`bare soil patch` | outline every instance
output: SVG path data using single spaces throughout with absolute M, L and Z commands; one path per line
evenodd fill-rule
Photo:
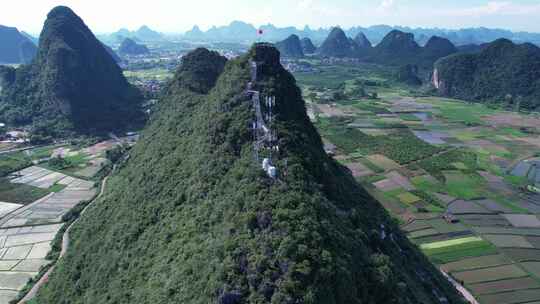
M 484 116 L 485 121 L 495 126 L 499 126 L 503 125 L 519 127 L 536 127 L 540 128 L 540 118 L 534 117 L 529 117 L 521 115 L 514 113 L 502 113 L 493 115 Z

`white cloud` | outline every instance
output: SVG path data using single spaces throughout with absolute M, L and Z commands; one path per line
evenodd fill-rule
M 313 0 L 303 0 L 299 2 L 298 7 L 303 10 L 312 8 L 313 4 Z
M 377 10 L 380 12 L 384 12 L 382 13 L 388 12 L 392 9 L 393 9 L 396 3 L 395 4 L 395 0 L 382 0 L 382 1 L 378 7 Z
M 393 0 L 383 0 L 380 5 L 381 8 L 386 9 L 390 8 L 394 5 L 395 1 Z
M 516 15 L 518 16 L 523 15 L 523 16 L 536 14 L 540 13 L 540 4 L 522 4 L 514 3 L 507 1 L 489 1 L 484 5 L 473 7 L 461 9 L 450 10 L 442 13 L 444 15 L 456 16 L 465 17 L 477 17 L 499 15 Z

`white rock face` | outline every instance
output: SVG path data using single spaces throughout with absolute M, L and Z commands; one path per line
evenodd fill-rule
M 435 68 L 433 74 L 433 85 L 438 89 L 440 89 L 440 85 L 441 87 L 439 80 L 438 70 L 439 69 Z

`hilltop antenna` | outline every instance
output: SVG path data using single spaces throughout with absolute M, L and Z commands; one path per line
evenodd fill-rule
M 251 80 L 248 84 L 247 93 L 251 94 L 251 100 L 255 118 L 251 125 L 254 143 L 254 158 L 256 163 L 261 165 L 263 170 L 273 179 L 277 179 L 277 169 L 273 164 L 274 156 L 279 155 L 279 147 L 277 144 L 277 133 L 273 128 L 273 121 L 274 119 L 272 111 L 275 104 L 275 96 L 266 96 L 262 99 L 260 91 L 253 88 L 257 80 L 257 63 L 250 60 Z M 264 148 L 268 152 L 264 154 L 269 156 L 260 161 L 260 150 Z

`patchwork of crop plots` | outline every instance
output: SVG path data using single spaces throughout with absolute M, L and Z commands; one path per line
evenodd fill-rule
M 63 225 L 62 216 L 82 201 L 89 200 L 95 195 L 94 182 L 72 177 L 40 167 L 32 166 L 11 174 L 9 182 L 15 185 L 22 184 L 32 188 L 47 189 L 54 187 L 61 190 L 54 192 L 43 192 L 47 194 L 27 205 L 4 202 L 0 202 L 0 303 L 8 303 L 11 299 L 15 298 L 20 290 L 24 288 L 29 279 L 37 275 L 41 268 L 52 262 L 47 259 L 47 255 L 51 248 L 51 243 Z
M 539 281 L 529 277 L 525 277 L 523 278 L 507 279 L 490 282 L 483 283 L 469 284 L 468 287 L 476 294 L 481 295 L 490 294 L 494 290 L 501 292 L 505 292 L 514 290 L 531 289 L 540 288 L 540 283 Z
M 455 278 L 468 284 L 483 282 L 498 281 L 498 280 L 525 277 L 527 276 L 527 273 L 519 267 L 515 265 L 503 265 L 501 266 L 497 266 L 465 271 L 454 272 L 453 275 Z
M 538 300 L 540 297 L 540 289 L 521 289 L 518 285 L 517 288 L 510 291 L 507 291 L 482 295 L 481 294 L 480 299 L 481 303 L 490 304 L 516 304 L 520 303 L 535 304 L 540 303 Z
M 540 150 L 540 115 L 514 113 L 456 100 L 436 97 L 415 97 L 414 89 L 393 83 L 389 72 L 375 68 L 364 68 L 347 75 L 340 66 L 335 68 L 337 75 L 331 75 L 332 68 L 325 65 L 325 74 L 302 73 L 297 82 L 306 94 L 326 96 L 344 86 L 348 90 L 361 85 L 368 94 L 377 93 L 379 99 L 351 96 L 345 91 L 342 100 L 329 101 L 324 98 L 310 98 L 309 108 L 316 109 L 312 119 L 325 141 L 335 145 L 335 158 L 343 161 L 355 177 L 401 224 L 411 241 L 419 245 L 429 258 L 472 292 L 481 304 L 540 302 L 540 202 L 540 195 L 524 191 L 529 182 L 523 176 L 520 160 L 532 160 Z M 377 81 L 365 81 L 368 77 Z

